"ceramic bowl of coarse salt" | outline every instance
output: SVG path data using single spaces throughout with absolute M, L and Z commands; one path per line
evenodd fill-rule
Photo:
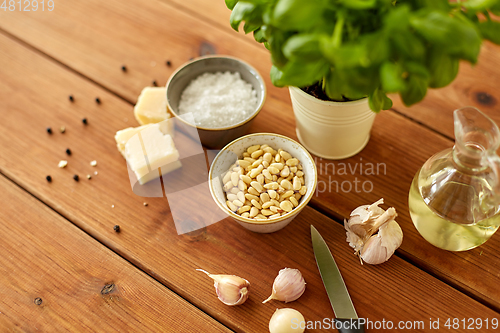
M 222 211 L 232 218 L 239 224 L 245 228 L 254 232 L 261 233 L 269 233 L 277 231 L 288 225 L 301 211 L 307 204 L 315 193 L 317 182 L 317 169 L 314 160 L 307 150 L 299 143 L 287 137 L 281 135 L 270 133 L 256 133 L 247 135 L 237 139 L 230 143 L 221 150 L 215 158 L 211 165 L 209 173 L 209 188 L 213 199 Z M 270 216 L 266 219 L 255 219 L 242 216 L 228 207 L 229 193 L 232 193 L 238 197 L 238 190 L 235 186 L 235 193 L 231 190 L 225 189 L 224 177 L 233 164 L 244 158 L 243 153 L 248 151 L 248 148 L 257 145 L 267 145 L 277 151 L 281 149 L 287 152 L 299 161 L 304 180 L 305 191 L 298 200 L 298 205 L 289 212 L 276 217 Z M 252 205 L 247 202 L 242 205 Z M 264 173 L 266 168 L 263 168 L 261 172 Z M 270 193 L 264 189 L 261 194 L 265 192 Z M 249 191 L 243 190 L 244 194 Z
M 172 74 L 166 86 L 167 102 L 169 111 L 181 121 L 190 126 L 196 126 L 202 144 L 208 148 L 220 149 L 228 143 L 246 133 L 252 121 L 258 114 L 262 108 L 266 97 L 266 87 L 261 75 L 250 65 L 238 59 L 227 56 L 204 56 L 193 60 L 185 64 Z M 194 124 L 184 119 L 194 119 Z

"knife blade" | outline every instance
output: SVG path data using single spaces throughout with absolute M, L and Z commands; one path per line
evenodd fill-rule
M 321 277 L 326 290 L 335 315 L 335 325 L 339 332 L 346 333 L 364 332 L 364 319 L 359 319 L 341 274 L 331 253 L 326 243 L 315 227 L 311 224 L 311 236 L 314 254 Z

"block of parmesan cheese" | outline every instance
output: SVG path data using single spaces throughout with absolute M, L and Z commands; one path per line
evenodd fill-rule
M 145 87 L 142 91 L 134 108 L 134 115 L 138 122 L 142 125 L 153 123 L 157 123 L 165 120 L 171 117 L 167 110 L 166 91 L 166 87 Z
M 150 124 L 137 127 L 133 128 L 133 127 L 128 128 L 118 131 L 115 136 L 115 140 L 117 144 L 117 147 L 121 154 L 125 157 L 124 150 L 125 152 L 125 145 L 129 139 L 135 135 L 148 127 L 152 127 L 156 128 L 164 134 L 168 134 L 174 138 L 174 125 L 173 120 L 168 120 L 155 124 Z
M 138 131 L 127 140 L 123 153 L 129 165 L 141 185 L 153 179 L 158 178 L 161 174 L 165 174 L 182 166 L 179 160 L 179 153 L 176 148 L 171 135 L 163 133 L 160 129 L 159 123 L 144 127 Z

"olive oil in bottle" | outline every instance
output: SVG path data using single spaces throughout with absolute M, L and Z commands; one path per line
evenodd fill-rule
M 479 246 L 488 240 L 500 226 L 500 158 L 495 154 L 500 144 L 500 132 L 496 124 L 492 120 L 475 108 L 468 107 L 454 111 L 456 143 L 454 147 L 443 151 L 431 157 L 416 174 L 412 182 L 409 194 L 409 209 L 412 220 L 419 233 L 430 243 L 440 248 L 451 251 L 465 251 Z

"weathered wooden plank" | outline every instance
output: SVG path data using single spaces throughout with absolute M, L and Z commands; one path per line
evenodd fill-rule
M 53 332 L 57 331 L 156 332 L 162 331 L 177 332 L 230 332 L 224 326 L 194 307 L 87 235 L 32 196 L 4 177 L 0 175 L 0 199 L 2 206 L 0 217 L 0 251 L 0 331 L 5 332 Z
M 1 67 L 2 77 L 9 77 L 2 87 L 5 93 L 2 106 L 16 111 L 6 116 L 5 138 L 27 128 L 19 119 L 31 119 L 29 131 L 34 137 L 13 143 L 6 140 L 0 143 L 2 149 L 11 153 L 0 158 L 0 167 L 6 173 L 76 223 L 148 271 L 152 271 L 158 279 L 183 295 L 194 295 L 183 276 L 171 272 L 178 262 L 167 254 L 174 253 L 185 269 L 194 269 L 206 261 L 217 267 L 213 253 L 237 254 L 243 257 L 219 268 L 220 272 L 244 267 L 250 253 L 275 260 L 287 258 L 278 254 L 288 237 L 251 235 L 234 226 L 214 226 L 200 236 L 218 244 L 217 249 L 186 246 L 183 240 L 190 236 L 176 237 L 166 201 L 159 199 L 148 199 L 149 207 L 142 206 L 143 199 L 136 197 L 131 193 L 123 161 L 114 148 L 113 135 L 116 130 L 132 124 L 131 107 L 94 86 L 72 76 L 30 53 L 23 52 L 9 43 L 2 55 L 3 60 L 10 65 Z M 100 4 L 91 1 L 75 5 L 83 15 L 75 15 L 69 6 L 61 5 L 60 18 L 50 20 L 36 16 L 27 17 L 23 26 L 8 17 L 0 26 L 130 100 L 134 100 L 142 86 L 149 82 L 148 63 L 143 61 L 165 48 L 156 42 L 166 30 L 177 55 L 186 54 L 202 39 L 214 44 L 221 53 L 231 54 L 246 60 L 266 74 L 270 65 L 267 53 L 221 30 L 215 29 L 208 32 L 211 25 L 193 19 L 187 14 L 163 4 L 129 2 L 126 10 L 121 8 L 119 20 L 113 13 L 115 2 Z M 452 143 L 389 111 L 377 117 L 371 142 L 362 154 L 344 162 L 354 164 L 363 161 L 372 163 L 383 162 L 387 163 L 387 173 L 378 177 L 356 173 L 343 175 L 324 170 L 320 180 L 327 182 L 331 180 L 355 182 L 356 178 L 373 182 L 374 188 L 369 193 L 341 192 L 319 193 L 314 204 L 337 216 L 346 216 L 354 207 L 383 197 L 400 212 L 405 235 L 402 252 L 434 273 L 453 282 L 498 308 L 499 293 L 488 288 L 499 281 L 490 268 L 498 265 L 498 256 L 493 253 L 477 261 L 471 252 L 464 254 L 453 254 L 437 251 L 420 238 L 412 226 L 406 211 L 406 193 L 413 175 L 428 156 Z M 293 120 L 286 90 L 272 87 L 268 83 L 269 95 L 265 108 L 252 126 L 252 131 L 272 131 L 295 137 Z M 89 182 L 76 183 L 70 178 L 75 170 L 83 175 L 89 172 L 88 160 L 99 159 L 99 175 Z M 68 169 L 62 171 L 54 168 L 68 144 L 76 148 Z M 127 67 L 145 69 L 128 77 L 118 69 L 125 49 L 131 59 Z M 42 136 L 44 125 L 65 124 L 68 128 L 66 135 Z M 244 330 L 246 316 L 235 314 L 224 308 L 222 314 L 235 327 Z M 44 162 L 35 169 L 23 166 L 18 151 L 26 151 L 31 160 Z M 251 271 L 262 265 L 260 257 L 251 260 L 248 276 L 262 279 L 264 273 Z M 269 255 L 261 249 L 260 239 L 276 242 L 276 250 Z M 133 35 L 151 41 L 138 47 L 129 45 Z M 118 237 L 111 230 L 114 221 L 119 221 L 125 231 Z M 212 310 L 217 301 L 189 298 Z M 49 172 L 57 177 L 51 187 L 46 187 L 43 178 Z M 478 269 L 488 273 L 480 282 L 472 274 Z M 84 129 L 79 120 L 83 115 L 89 118 L 89 126 Z M 66 98 L 69 93 L 75 93 L 76 103 L 70 104 Z M 108 14 L 103 22 L 91 23 L 102 13 Z M 104 103 L 98 106 L 91 100 L 98 94 Z M 23 96 L 31 96 L 19 106 L 16 99 Z M 271 316 L 266 311 L 256 310 L 261 318 Z M 207 253 L 205 260 L 198 260 L 199 252 Z M 34 140 L 41 144 L 34 148 L 28 145 Z M 498 244 L 498 236 L 485 246 Z M 39 86 L 51 86 L 50 90 L 40 91 Z M 264 288 L 257 295 L 264 297 L 267 292 Z M 11 93 L 13 86 L 24 92 Z M 72 26 L 67 19 L 68 14 L 74 22 Z M 64 32 L 57 28 L 60 24 L 66 28 Z M 282 232 L 287 236 L 296 229 Z M 113 30 L 116 25 L 120 27 L 120 33 Z M 275 267 L 281 266 L 281 262 L 275 261 Z M 92 59 L 86 55 L 84 51 L 92 54 Z M 310 312 L 312 317 L 321 315 Z M 96 45 L 88 41 L 96 39 Z M 62 46 L 71 42 L 71 47 Z M 426 146 L 421 142 L 432 142 Z

